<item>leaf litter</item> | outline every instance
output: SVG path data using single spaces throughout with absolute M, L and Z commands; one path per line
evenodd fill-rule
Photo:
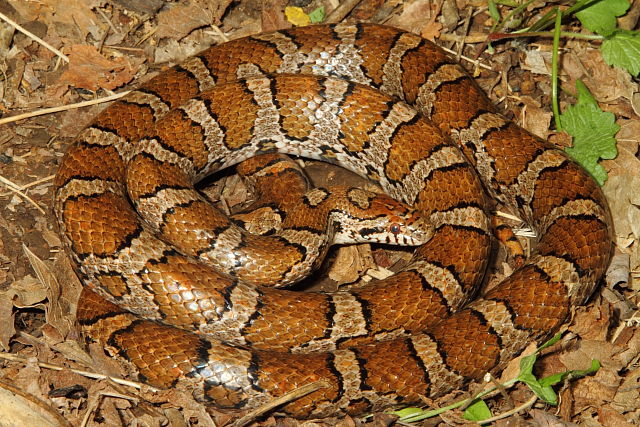
M 20 413 L 42 419 L 42 425 L 64 425 L 53 414 L 61 415 L 71 425 L 161 425 L 169 420 L 201 425 L 223 425 L 233 420 L 233 415 L 213 411 L 209 413 L 189 396 L 174 390 L 155 392 L 143 386 L 141 391 L 103 379 L 91 379 L 70 370 L 93 371 L 122 377 L 126 372 L 97 345 L 85 347 L 73 316 L 80 286 L 55 236 L 55 222 L 49 210 L 44 216 L 25 200 L 0 185 L 0 323 L 6 325 L 0 334 L 2 350 L 22 359 L 1 361 L 0 381 L 12 384 L 24 394 L 13 393 L 0 382 L 0 411 L 5 415 L 9 408 L 22 408 Z M 141 80 L 165 67 L 154 63 L 172 61 L 213 43 L 288 25 L 283 11 L 286 1 L 178 1 L 159 8 L 140 8 L 135 1 L 0 0 L 0 11 L 69 56 L 70 65 L 59 64 L 56 56 L 24 35 L 15 32 L 2 50 L 4 61 L 0 61 L 0 106 L 4 115 L 103 96 Z M 560 407 L 552 409 L 540 403 L 508 418 L 512 422 L 568 423 L 624 427 L 640 421 L 640 371 L 638 364 L 640 337 L 635 328 L 640 317 L 635 310 L 640 278 L 640 177 L 639 120 L 637 112 L 638 84 L 626 72 L 609 67 L 595 45 L 581 40 L 567 40 L 564 44 L 562 111 L 574 102 L 575 80 L 582 79 L 602 109 L 616 116 L 618 157 L 601 162 L 609 177 L 603 187 L 612 208 L 618 252 L 606 286 L 584 307 L 578 307 L 562 341 L 544 352 L 535 369 L 538 376 L 588 367 L 592 358 L 598 358 L 602 366 L 596 374 L 560 386 Z M 490 71 L 466 60 L 462 62 L 505 113 L 537 134 L 553 141 L 565 141 L 567 137 L 550 127 L 550 40 L 533 38 L 531 45 L 514 41 L 493 44 L 494 56 L 487 54 L 476 35 L 487 35 L 492 24 L 486 0 L 448 2 L 372 0 L 363 2 L 351 13 L 359 19 L 389 23 L 435 39 L 439 44 L 470 59 L 478 58 Z M 16 184 L 42 207 L 50 206 L 53 173 L 72 136 L 97 114 L 98 107 L 39 117 L 0 127 L 0 175 Z M 329 289 L 355 282 L 363 270 L 394 268 L 406 261 L 409 251 L 385 251 L 363 247 L 341 249 L 329 258 L 349 261 L 323 267 L 325 279 L 307 285 L 312 288 Z M 531 398 L 529 390 L 520 385 L 488 401 L 492 414 L 506 412 Z M 307 162 L 309 173 L 322 179 L 336 175 L 338 182 L 355 182 L 340 170 Z M 244 202 L 247 192 L 237 184 L 223 191 L 232 208 Z M 271 415 L 261 425 L 312 425 Z M 532 16 L 541 16 L 554 5 L 540 1 L 526 11 Z M 320 425 L 361 425 L 363 421 L 346 418 L 316 423 Z M 388 426 L 393 418 L 377 413 L 367 424 Z M 295 5 L 308 14 L 317 9 L 321 3 L 313 1 Z M 61 371 L 40 367 L 39 362 L 61 366 Z M 447 422 L 458 419 L 455 412 L 442 416 Z M 20 418 L 6 418 L 15 425 L 25 425 Z M 221 196 L 214 183 L 207 191 Z

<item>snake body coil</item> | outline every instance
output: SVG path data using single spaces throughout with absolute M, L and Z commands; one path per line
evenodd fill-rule
M 250 409 L 304 384 L 324 378 L 329 385 L 282 408 L 297 417 L 363 412 L 443 394 L 504 365 L 530 342 L 548 335 L 565 321 L 572 307 L 588 299 L 607 266 L 613 244 L 608 205 L 594 180 L 562 152 L 504 118 L 460 66 L 429 41 L 396 29 L 370 24 L 307 27 L 257 35 L 216 46 L 157 76 L 125 99 L 105 110 L 68 151 L 56 177 L 55 209 L 62 232 L 86 289 L 78 313 L 79 321 L 144 380 L 157 387 L 176 387 L 191 391 L 198 399 L 225 408 Z M 296 237 L 279 245 L 292 255 L 277 255 L 278 247 L 262 248 L 273 259 L 263 267 L 242 257 L 213 269 L 205 265 L 233 248 L 253 247 L 245 239 L 226 232 L 228 219 L 217 219 L 215 236 L 189 232 L 202 212 L 209 212 L 190 186 L 201 177 L 260 153 L 274 151 L 295 154 L 336 163 L 380 183 L 390 195 L 412 204 L 434 225 L 433 238 L 416 250 L 412 263 L 394 276 L 361 289 L 332 293 L 299 293 L 262 287 L 258 270 L 283 278 L 295 267 L 297 253 L 313 235 L 300 223 Z M 500 285 L 456 312 L 485 274 L 489 250 L 487 203 L 480 181 L 490 195 L 526 219 L 539 235 L 533 255 Z M 165 243 L 183 225 L 193 238 L 179 251 Z M 152 209 L 144 224 L 131 207 L 127 195 Z

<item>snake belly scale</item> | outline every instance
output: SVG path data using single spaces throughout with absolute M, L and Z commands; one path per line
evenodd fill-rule
M 306 27 L 257 35 L 216 46 L 166 71 L 103 112 L 68 151 L 56 177 L 54 207 L 63 236 L 85 287 L 77 316 L 82 325 L 143 379 L 154 386 L 183 388 L 202 401 L 223 408 L 250 409 L 309 382 L 324 379 L 330 385 L 281 408 L 295 417 L 355 414 L 441 395 L 504 365 L 530 342 L 545 337 L 566 321 L 572 307 L 586 301 L 606 269 L 612 252 L 612 226 L 606 201 L 594 180 L 560 150 L 523 130 L 500 114 L 464 70 L 435 45 L 410 33 L 374 24 L 338 24 Z M 252 284 L 252 272 L 241 263 L 216 271 L 204 263 L 215 257 L 217 241 L 209 239 L 191 256 L 182 254 L 157 237 L 171 217 L 188 217 L 199 201 L 183 192 L 202 176 L 257 154 L 276 150 L 337 163 L 379 183 L 392 196 L 415 205 L 434 225 L 432 240 L 417 249 L 410 265 L 390 278 L 359 289 L 330 293 L 299 293 Z M 525 218 L 539 235 L 533 255 L 507 279 L 460 310 L 484 275 L 489 252 L 487 203 L 480 181 L 489 195 Z M 145 200 L 157 199 L 157 216 L 144 226 L 128 201 L 126 183 L 131 174 L 138 176 Z

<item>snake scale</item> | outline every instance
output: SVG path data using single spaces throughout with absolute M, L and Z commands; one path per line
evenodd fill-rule
M 434 44 L 408 32 L 373 24 L 340 24 L 303 27 L 252 36 L 215 46 L 164 72 L 104 111 L 67 151 L 56 177 L 54 207 L 63 236 L 85 287 L 77 314 L 80 324 L 144 381 L 157 387 L 185 389 L 202 401 L 220 408 L 251 409 L 302 385 L 324 379 L 328 386 L 280 408 L 295 417 L 355 414 L 439 396 L 503 366 L 529 343 L 547 336 L 566 320 L 572 308 L 588 299 L 607 267 L 612 251 L 612 225 L 606 201 L 595 181 L 563 152 L 504 118 L 461 67 Z M 208 266 L 232 247 L 244 249 L 248 242 L 227 230 L 226 218 L 215 219 L 217 238 L 207 234 L 200 218 L 212 214 L 191 187 L 199 178 L 260 153 L 276 151 L 333 162 L 379 183 L 390 196 L 414 205 L 433 225 L 433 238 L 417 249 L 410 264 L 395 275 L 360 288 L 332 293 L 300 293 L 263 286 L 252 265 L 240 256 L 213 269 Z M 538 235 L 533 254 L 513 274 L 481 297 L 468 302 L 475 286 L 485 274 L 490 248 L 488 201 L 485 192 L 529 222 Z M 281 278 L 292 268 L 291 259 L 271 253 L 274 262 L 262 266 Z M 179 250 L 165 242 L 182 230 L 194 238 Z M 127 196 L 150 211 L 143 222 L 134 211 Z M 304 225 L 299 227 L 301 241 L 306 237 Z

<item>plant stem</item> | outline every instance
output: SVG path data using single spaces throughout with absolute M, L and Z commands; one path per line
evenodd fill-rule
M 548 31 L 540 32 L 536 31 L 536 32 L 508 33 L 493 33 L 488 36 L 488 40 L 492 41 L 508 38 L 537 37 L 554 37 L 556 33 L 555 31 Z M 604 40 L 604 36 L 596 34 L 588 34 L 569 32 L 560 31 L 558 36 L 565 38 L 577 38 L 591 40 Z
M 560 116 L 558 97 L 558 64 L 560 31 L 562 16 L 562 12 L 556 7 L 556 15 L 554 32 L 552 58 L 552 78 L 551 82 L 552 84 L 551 88 L 552 104 L 556 129 L 561 131 L 562 127 Z

